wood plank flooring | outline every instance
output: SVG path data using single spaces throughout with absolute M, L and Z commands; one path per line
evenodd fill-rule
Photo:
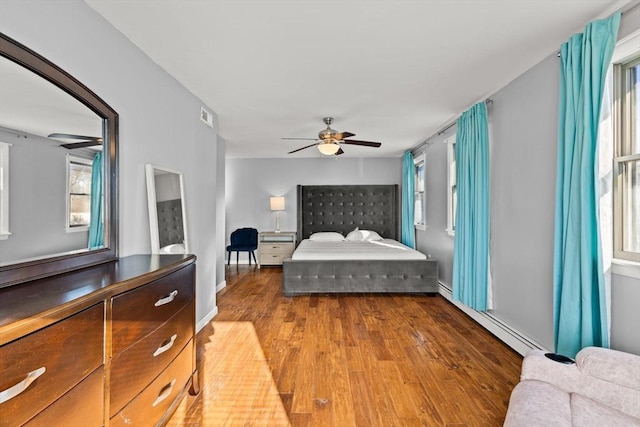
M 518 381 L 522 358 L 440 296 L 378 295 L 324 295 L 284 297 L 281 288 L 281 268 L 232 267 L 227 269 L 227 287 L 217 294 L 219 315 L 198 334 L 198 362 L 201 392 L 197 397 L 187 399 L 171 420 L 171 426 L 261 425 L 266 426 L 502 426 L 510 393 Z

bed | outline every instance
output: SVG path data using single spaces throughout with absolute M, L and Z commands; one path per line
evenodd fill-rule
M 306 253 L 310 236 L 315 233 L 336 232 L 346 236 L 355 229 L 374 231 L 386 240 L 379 241 L 378 245 L 397 245 L 399 226 L 398 185 L 374 185 L 304 186 L 298 185 L 297 190 L 297 236 L 301 242 L 291 259 L 285 259 L 283 263 L 283 291 L 286 296 L 319 293 L 437 293 L 439 288 L 437 262 L 427 258 L 418 252 L 412 253 L 413 259 L 399 258 L 387 258 L 383 255 L 374 255 L 370 253 L 346 255 L 337 248 L 329 248 L 322 254 L 311 255 Z

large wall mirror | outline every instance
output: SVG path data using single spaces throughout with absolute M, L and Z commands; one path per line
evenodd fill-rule
M 0 288 L 34 279 L 116 259 L 117 255 L 117 113 L 88 88 L 48 60 L 0 32 L 0 151 Z
M 152 254 L 188 254 L 188 245 L 186 215 L 186 206 L 184 196 L 184 190 L 183 177 L 181 173 L 149 164 L 145 165 L 147 185 L 151 246 Z

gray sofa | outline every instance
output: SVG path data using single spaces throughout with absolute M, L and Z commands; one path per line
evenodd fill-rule
M 544 352 L 537 350 L 531 350 L 523 360 L 521 381 L 512 392 L 504 425 L 508 427 L 598 426 L 640 426 L 640 356 L 602 348 L 588 347 L 579 352 L 574 363 L 567 364 L 554 361 L 546 357 Z

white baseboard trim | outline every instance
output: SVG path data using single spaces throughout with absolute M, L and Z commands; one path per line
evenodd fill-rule
M 479 312 L 457 301 L 454 301 L 452 297 L 452 290 L 440 281 L 439 293 L 450 302 L 515 351 L 523 356 L 531 349 L 539 349 L 548 352 L 549 350 L 499 319 L 488 312 Z
M 209 323 L 218 313 L 218 308 L 216 305 L 207 315 L 197 323 L 196 328 L 196 333 L 197 333 Z
M 222 282 L 217 285 L 216 286 L 216 293 L 219 292 L 226 287 L 226 280 L 223 280 Z

